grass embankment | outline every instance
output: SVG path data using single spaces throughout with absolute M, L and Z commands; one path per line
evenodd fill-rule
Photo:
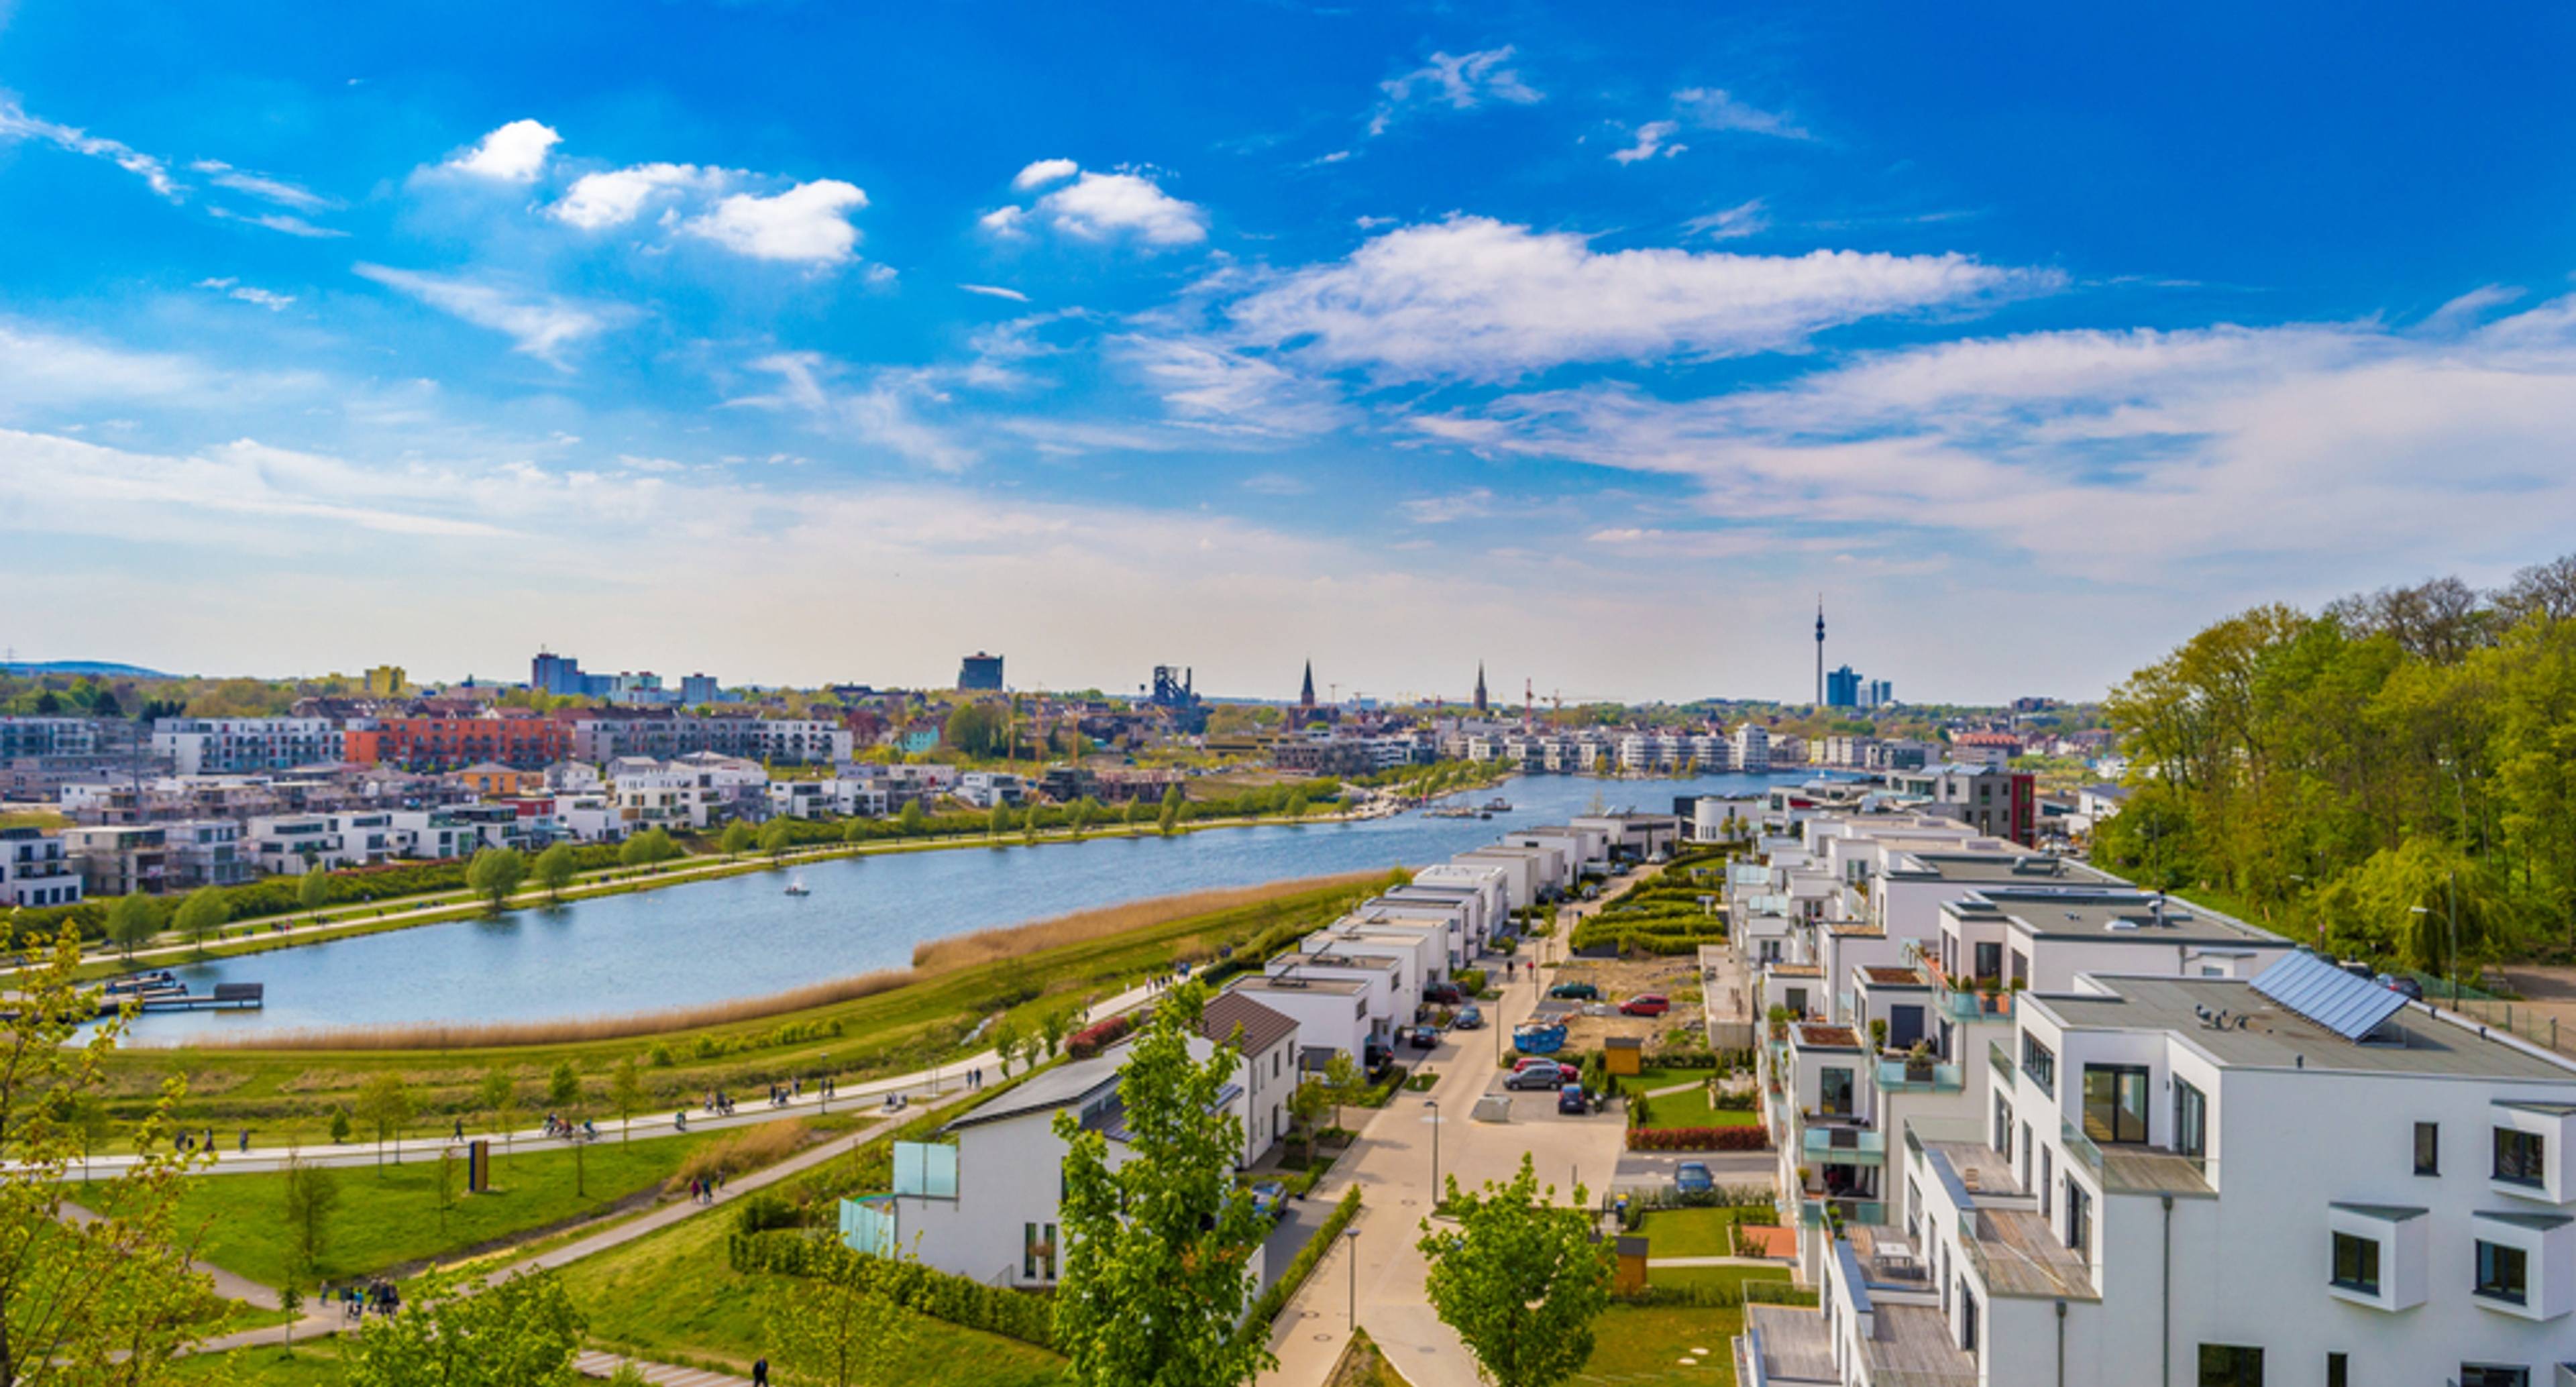
M 1353 1332 L 1352 1337 L 1327 1380 L 1324 1387 L 1410 1387 L 1409 1383 L 1393 1366 L 1362 1328 Z
M 468 1195 L 461 1156 L 452 1172 L 453 1202 L 443 1220 L 439 1208 L 439 1166 L 434 1162 L 331 1169 L 340 1198 L 326 1222 L 320 1277 L 335 1281 L 452 1256 L 614 1210 L 623 1201 L 659 1191 L 707 1144 L 737 1132 L 692 1134 L 627 1144 L 604 1139 L 582 1154 L 582 1194 L 575 1194 L 575 1153 L 549 1143 L 553 1149 L 493 1157 L 493 1189 Z M 198 1176 L 185 1182 L 179 1213 L 183 1226 L 204 1225 L 199 1258 L 272 1288 L 285 1276 L 287 1234 L 282 1173 Z
M 338 1338 L 328 1338 L 287 1348 L 263 1347 L 181 1358 L 170 1367 L 170 1380 L 181 1383 L 221 1384 L 225 1387 L 343 1387 L 344 1379 Z
M 1388 875 L 1360 873 L 1225 892 L 1204 892 L 1131 903 L 925 946 L 917 968 L 827 985 L 845 995 L 825 1002 L 808 992 L 686 1011 L 506 1027 L 398 1028 L 198 1047 L 122 1049 L 109 1060 L 112 1117 L 130 1120 L 174 1072 L 190 1080 L 180 1120 L 225 1131 L 248 1125 L 262 1145 L 291 1140 L 320 1145 L 332 1114 L 353 1105 L 360 1087 L 384 1071 L 399 1074 L 419 1104 L 409 1134 L 443 1133 L 461 1116 L 474 1131 L 493 1124 L 474 1094 L 489 1070 L 509 1073 L 520 1097 L 503 1120 L 524 1127 L 546 1108 L 541 1096 L 554 1065 L 570 1062 L 582 1082 L 586 1107 L 606 1131 L 616 1113 L 606 1100 L 611 1072 L 624 1058 L 638 1059 L 646 1098 L 638 1112 L 666 1110 L 714 1088 L 757 1096 L 770 1084 L 832 1075 L 846 1084 L 952 1061 L 977 1048 L 969 1039 L 979 1023 L 1006 1014 L 1027 1034 L 1041 1018 L 1120 991 L 1152 972 L 1325 923 Z
M 734 1220 L 722 1212 L 689 1220 L 570 1266 L 563 1273 L 566 1288 L 589 1321 L 592 1338 L 635 1355 L 665 1361 L 720 1364 L 739 1374 L 764 1349 L 766 1307 L 783 1296 L 791 1306 L 800 1286 L 795 1278 L 738 1273 L 729 1264 L 725 1242 Z M 1063 1359 L 1027 1344 L 913 1315 L 918 1334 L 905 1381 L 932 1387 L 1036 1387 L 1058 1381 Z

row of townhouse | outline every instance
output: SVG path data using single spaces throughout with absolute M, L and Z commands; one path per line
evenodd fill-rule
M 1713 732 L 1617 732 L 1594 730 L 1566 733 L 1487 731 L 1453 734 L 1443 749 L 1468 762 L 1513 764 L 1526 773 L 1669 773 L 1691 768 L 1704 773 L 1767 773 L 1776 765 L 1804 759 L 1803 739 L 1775 748 L 1773 736 L 1762 726 L 1745 722 L 1730 735 Z
M 849 761 L 855 751 L 854 734 L 841 722 L 819 719 L 774 719 L 740 716 L 644 713 L 635 715 L 576 718 L 570 722 L 573 756 L 598 763 L 624 758 L 675 760 L 699 753 L 767 763 L 826 764 Z
M 77 863 L 70 859 L 61 840 L 32 827 L 0 828 L 0 907 L 47 907 L 79 904 L 84 895 L 84 883 Z
M 572 756 L 598 763 L 624 757 L 672 759 L 703 752 L 758 761 L 809 764 L 846 761 L 855 749 L 849 728 L 832 720 L 647 713 L 564 718 L 497 710 L 419 714 L 382 713 L 344 717 L 165 718 L 155 723 L 148 744 L 153 757 L 182 775 L 270 772 L 345 762 L 429 770 L 450 770 L 486 761 L 531 771 Z M 15 729 L 6 735 L 32 746 L 41 738 L 58 755 L 67 734 L 59 727 Z
M 768 774 L 759 763 L 709 752 L 698 752 L 665 761 L 642 756 L 620 756 L 608 762 L 603 773 L 614 810 L 627 831 L 641 831 L 653 827 L 703 829 L 724 818 L 753 816 L 767 801 Z
M 64 829 L 59 839 L 66 858 L 78 865 L 86 896 L 106 896 L 145 892 L 184 891 L 206 886 L 234 886 L 250 880 L 256 873 L 255 864 L 243 848 L 241 822 L 210 819 L 136 825 L 81 826 Z
M 2248 923 L 2147 892 L 2081 864 L 2038 856 L 1935 815 L 1826 813 L 1782 823 L 1728 879 L 1729 910 L 1768 910 L 1777 959 L 1762 966 L 1763 1003 L 1788 1012 L 1757 1051 L 1783 1206 L 1795 1211 L 1802 1276 L 1823 1289 L 1819 1310 L 1753 1307 L 1736 1348 L 1738 1381 L 1749 1384 L 2419 1383 L 2529 1386 L 2575 1356 L 2567 1314 L 2576 1307 L 2576 1069 L 2555 1055 L 2420 1007 Z

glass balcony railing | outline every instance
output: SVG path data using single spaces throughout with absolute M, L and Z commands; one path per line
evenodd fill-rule
M 2016 1070 L 2009 1051 L 2000 1040 L 1990 1040 L 1988 1047 L 1988 1059 L 1990 1067 L 1998 1077 L 2009 1083 Z
M 1879 1062 L 1878 1083 L 1882 1091 L 1955 1092 L 1964 1087 L 1964 1073 L 1962 1065 L 1946 1063 L 1913 1066 L 1902 1058 L 1884 1058 Z
M 2061 1118 L 2062 1142 L 2070 1156 L 2080 1159 L 2098 1178 L 2103 1170 L 2103 1157 L 2099 1146 L 2074 1122 Z
M 1851 1164 L 1874 1164 L 1883 1162 L 1886 1144 L 1884 1134 L 1876 1129 L 1835 1126 L 1810 1126 L 1803 1132 L 1802 1151 L 1812 1161 Z

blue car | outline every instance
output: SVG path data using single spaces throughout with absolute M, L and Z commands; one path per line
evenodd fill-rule
M 1675 1172 L 1675 1186 L 1678 1193 L 1686 1194 L 1710 1192 L 1715 1187 L 1712 1176 L 1707 1164 L 1697 1161 L 1687 1161 L 1677 1164 Z
M 1454 1028 L 1462 1030 L 1482 1029 L 1484 1022 L 1480 1009 L 1471 1003 L 1457 1014 L 1452 1023 Z

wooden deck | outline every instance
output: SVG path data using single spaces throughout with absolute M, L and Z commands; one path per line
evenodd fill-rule
M 2181 1197 L 2215 1197 L 2197 1161 L 2154 1148 L 2128 1145 L 2107 1145 L 2102 1147 L 2105 1192 L 2132 1193 L 2168 1193 Z
M 2027 1211 L 1981 1209 L 1975 1249 L 1980 1254 L 1989 1290 L 1996 1295 L 2098 1300 L 2087 1265 L 2066 1246 L 2045 1218 Z
M 1756 1304 L 1745 1306 L 1746 1327 L 1760 1332 L 1765 1376 L 1772 1382 L 1838 1384 L 1841 1380 L 1835 1366 L 1830 1339 L 1820 1309 Z
M 1983 1142 L 1931 1141 L 1923 1143 L 1926 1148 L 1943 1156 L 1971 1194 L 2019 1194 L 2018 1177 L 2010 1162 Z
M 1868 1347 L 1873 1387 L 1961 1387 L 1978 1382 L 1976 1359 L 1952 1345 L 1949 1329 L 1939 1310 L 1931 1306 L 1877 1305 L 1871 1315 L 1874 1333 Z

